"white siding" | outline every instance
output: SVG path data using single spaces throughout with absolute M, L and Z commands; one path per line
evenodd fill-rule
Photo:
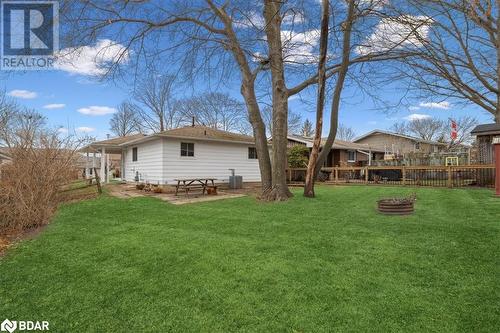
M 248 148 L 253 146 L 244 144 L 234 143 L 171 139 L 170 138 L 165 141 L 163 146 L 165 162 L 164 165 L 164 179 L 170 184 L 174 184 L 174 179 L 179 178 L 211 177 L 219 179 L 216 182 L 227 182 L 230 174 L 228 169 L 232 168 L 236 170 L 236 174 L 242 176 L 244 182 L 259 182 L 261 178 L 257 159 L 248 159 Z M 180 148 L 181 142 L 194 142 L 194 157 L 186 157 L 180 156 Z
M 242 176 L 244 182 L 261 182 L 258 159 L 248 159 L 248 148 L 253 146 L 248 144 L 175 139 L 167 138 L 156 138 L 154 140 L 129 146 L 124 151 L 125 181 L 134 182 L 136 171 L 140 173 L 141 181 L 164 184 L 175 184 L 174 179 L 204 177 L 217 178 L 218 183 L 227 182 L 230 174 L 228 169 L 235 168 L 236 174 Z M 194 143 L 194 157 L 188 157 L 180 156 L 180 148 L 181 142 L 189 142 Z M 138 162 L 132 162 L 132 151 L 134 147 L 138 147 Z
M 124 159 L 125 177 L 126 181 L 134 181 L 135 179 L 136 172 L 139 172 L 141 181 L 148 181 L 152 183 L 157 183 L 164 184 L 163 173 L 163 161 L 161 151 L 162 153 L 164 141 L 157 137 L 156 139 L 135 145 L 127 147 L 124 152 Z M 132 150 L 134 147 L 138 147 L 138 158 L 136 162 L 132 162 Z

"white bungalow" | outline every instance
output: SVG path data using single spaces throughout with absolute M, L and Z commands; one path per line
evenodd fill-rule
M 188 126 L 150 135 L 136 135 L 106 140 L 93 143 L 86 148 L 89 163 L 87 170 L 92 162 L 96 166 L 95 152 L 99 154 L 100 164 L 100 178 L 109 181 L 110 154 L 121 154 L 121 178 L 127 182 L 140 181 L 146 181 L 156 184 L 174 184 L 174 179 L 185 178 L 216 178 L 218 183 L 227 182 L 230 174 L 230 169 L 235 169 L 237 175 L 241 175 L 244 182 L 260 182 L 260 174 L 256 151 L 253 137 L 214 129 L 202 126 Z M 89 152 L 94 152 L 93 156 L 89 156 Z

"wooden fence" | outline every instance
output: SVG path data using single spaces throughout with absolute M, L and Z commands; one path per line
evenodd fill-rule
M 495 165 L 470 165 L 468 166 L 378 166 L 356 167 L 335 167 L 323 168 L 319 177 L 319 181 L 331 184 L 378 184 L 410 186 L 455 187 L 495 187 Z M 293 168 L 287 170 L 287 179 L 290 184 L 300 184 L 305 181 L 306 168 Z

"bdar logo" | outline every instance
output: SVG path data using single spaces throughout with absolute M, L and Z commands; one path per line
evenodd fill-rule
M 15 331 L 17 327 L 17 322 L 15 321 L 11 321 L 7 319 L 6 319 L 1 323 L 0 328 L 0 330 L 3 331 L 7 331 L 11 333 Z

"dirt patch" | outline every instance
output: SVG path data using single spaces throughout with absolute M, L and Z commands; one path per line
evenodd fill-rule
M 28 240 L 36 238 L 39 234 L 43 232 L 47 225 L 44 225 L 39 227 L 30 229 L 22 230 L 12 230 L 4 231 L 0 236 L 0 258 L 5 255 L 6 251 L 11 247 L 17 243 L 21 241 Z

